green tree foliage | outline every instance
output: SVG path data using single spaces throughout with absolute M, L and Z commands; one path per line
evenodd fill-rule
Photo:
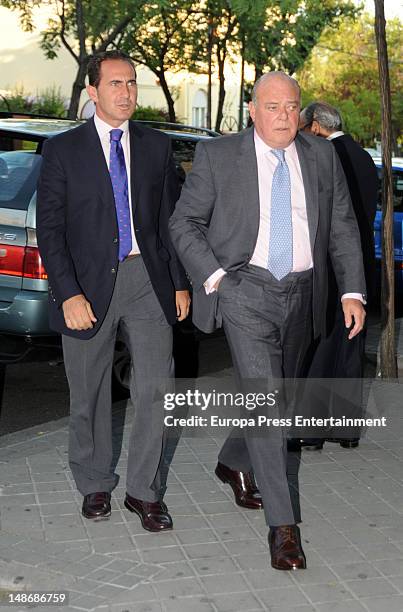
M 47 26 L 41 33 L 41 46 L 47 58 L 52 59 L 57 56 L 62 46 L 69 52 L 77 64 L 77 73 L 72 88 L 68 117 L 76 118 L 81 92 L 85 85 L 86 68 L 89 56 L 95 52 L 104 51 L 113 44 L 117 46 L 122 35 L 128 25 L 138 13 L 143 3 L 141 0 L 78 0 L 0 0 L 0 5 L 19 12 L 21 26 L 26 31 L 32 31 L 34 27 L 34 10 L 39 7 L 52 7 L 54 11 L 53 15 L 49 20 Z
M 19 113 L 32 113 L 52 116 L 61 118 L 66 116 L 66 110 L 67 100 L 61 93 L 60 87 L 52 86 L 38 92 L 34 95 L 24 90 L 23 86 L 17 86 L 10 94 L 0 97 L 0 110 Z
M 373 18 L 366 13 L 355 21 L 349 19 L 343 22 L 337 30 L 325 29 L 310 58 L 298 74 L 303 93 L 303 105 L 315 100 L 324 100 L 336 106 L 342 113 L 346 130 L 364 145 L 373 145 L 380 137 L 381 127 L 379 81 Z M 389 55 L 392 103 L 392 122 L 394 145 L 401 139 L 401 128 L 403 121 L 403 98 L 401 94 L 403 77 L 403 63 L 401 59 L 402 37 L 402 25 L 399 19 L 388 20 L 386 31 Z

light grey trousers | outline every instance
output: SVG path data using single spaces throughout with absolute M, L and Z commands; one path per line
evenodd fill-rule
M 275 382 L 287 378 L 287 384 L 298 375 L 311 339 L 312 287 L 312 271 L 289 274 L 279 282 L 267 270 L 254 266 L 248 265 L 238 271 L 227 274 L 221 282 L 218 291 L 218 304 L 238 380 L 248 391 L 263 392 L 272 390 Z M 256 477 L 263 501 L 266 521 L 269 526 L 292 524 L 299 521 L 299 509 L 293 509 L 287 474 L 287 449 L 286 430 L 279 427 L 233 429 L 220 451 L 219 461 L 232 469 L 247 472 L 252 470 Z M 268 408 L 268 416 L 276 417 L 281 416 L 278 408 Z
M 63 336 L 63 353 L 70 394 L 69 462 L 78 490 L 84 495 L 99 491 L 111 492 L 117 484 L 119 478 L 113 469 L 111 376 L 116 334 L 120 327 L 131 353 L 132 365 L 130 393 L 134 411 L 133 422 L 129 443 L 126 484 L 129 495 L 145 501 L 157 501 L 163 494 L 159 473 L 164 441 L 163 406 L 162 401 L 163 393 L 169 391 L 174 371 L 172 353 L 172 328 L 168 323 L 153 289 L 141 256 L 130 258 L 119 264 L 113 296 L 106 316 L 99 330 L 93 338 L 85 340 Z

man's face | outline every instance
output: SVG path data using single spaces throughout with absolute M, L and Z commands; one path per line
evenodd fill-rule
M 299 119 L 300 105 L 299 93 L 297 87 L 287 80 L 280 77 L 273 77 L 261 83 L 257 90 L 257 99 L 256 104 L 249 102 L 249 111 L 256 130 L 258 134 L 268 146 L 275 148 L 285 148 L 294 140 L 297 132 Z
M 136 106 L 137 96 L 136 73 L 130 64 L 123 60 L 108 59 L 102 62 L 100 69 L 100 81 L 97 88 L 90 85 L 86 88 L 90 98 L 96 103 L 96 112 L 100 119 L 112 126 L 117 127 L 132 116 Z

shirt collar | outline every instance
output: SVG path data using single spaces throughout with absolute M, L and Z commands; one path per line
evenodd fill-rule
M 329 135 L 326 139 L 330 141 L 340 136 L 344 135 L 344 132 L 340 130 L 338 131 L 336 131 Z
M 271 147 L 264 142 L 263 140 L 258 134 L 256 130 L 254 130 L 254 138 L 256 153 L 262 155 L 266 155 L 272 151 L 275 147 Z M 283 148 L 287 155 L 293 157 L 297 154 L 296 150 L 295 141 L 292 141 L 288 146 Z M 275 160 L 274 156 L 271 155 L 270 157 L 273 157 L 273 160 Z
M 124 121 L 118 128 L 115 128 L 104 121 L 95 113 L 94 116 L 94 123 L 98 133 L 101 140 L 107 135 L 109 136 L 110 131 L 113 129 L 121 129 L 124 133 L 127 133 L 129 128 L 129 124 L 128 120 Z

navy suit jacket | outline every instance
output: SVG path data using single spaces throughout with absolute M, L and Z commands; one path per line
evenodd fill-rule
M 106 314 L 113 292 L 118 264 L 118 228 L 111 180 L 99 137 L 93 119 L 83 125 L 47 140 L 45 144 L 37 200 L 37 232 L 38 244 L 49 278 L 50 324 L 52 329 L 64 334 L 84 339 L 92 337 L 98 330 Z M 172 157 L 170 139 L 163 133 L 129 122 L 131 171 L 131 190 L 134 226 L 138 244 L 153 287 L 169 323 L 174 324 L 176 320 L 175 291 L 188 288 L 187 278 L 173 248 L 168 232 L 168 221 L 180 192 L 180 185 Z M 98 321 L 91 330 L 74 331 L 66 328 L 61 304 L 69 298 L 82 292 L 90 303 Z

